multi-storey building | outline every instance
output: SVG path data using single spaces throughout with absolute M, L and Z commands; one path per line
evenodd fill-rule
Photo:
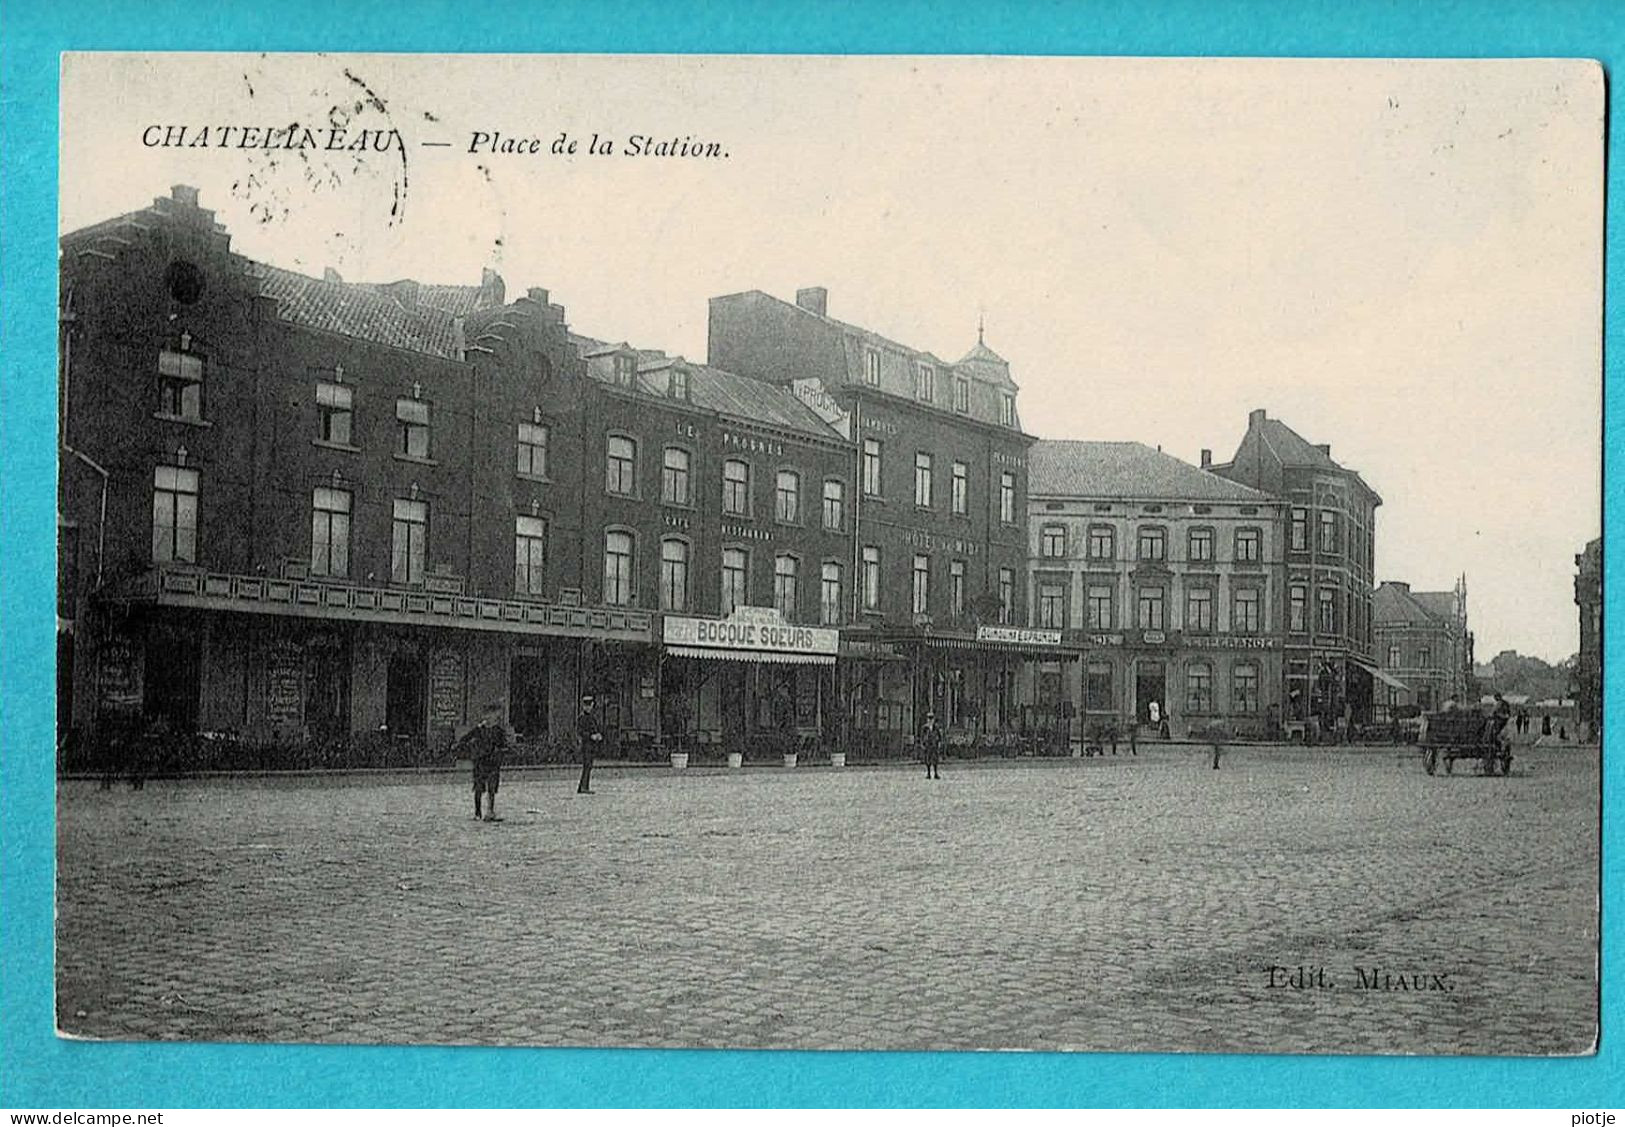
M 1017 675 L 1025 661 L 1062 653 L 1058 632 L 1026 630 L 1027 455 L 1034 438 L 1022 431 L 1009 365 L 982 341 L 953 363 L 828 315 L 824 288 L 799 290 L 794 305 L 756 290 L 718 297 L 710 301 L 709 356 L 711 363 L 796 392 L 843 430 L 854 446 L 852 623 L 842 633 L 849 722 L 860 728 L 914 730 L 929 709 L 952 731 L 1003 729 L 1025 722 Z
M 562 310 L 537 288 L 508 303 L 501 279 L 489 272 L 479 286 L 365 285 L 305 276 L 242 258 L 192 189 L 180 187 L 151 206 L 67 235 L 61 240 L 61 674 L 64 734 L 164 718 L 173 729 L 232 734 L 255 745 L 317 745 L 342 762 L 357 734 L 389 750 L 440 746 L 485 703 L 501 702 L 521 734 L 536 735 L 570 724 L 583 642 L 651 644 L 651 615 L 642 605 L 595 605 L 599 557 L 580 504 L 584 443 L 599 440 L 583 361 L 568 338 Z
M 1475 699 L 1470 683 L 1472 664 L 1472 636 L 1467 625 L 1465 577 L 1461 577 L 1451 592 L 1413 592 L 1407 582 L 1385 581 L 1374 592 L 1372 603 L 1374 647 L 1381 667 L 1374 675 L 1377 682 L 1373 713 L 1378 720 L 1390 718 L 1397 707 L 1414 705 L 1425 711 L 1443 707 L 1448 701 L 1465 704 Z
M 1311 444 L 1260 408 L 1250 412 L 1247 431 L 1230 463 L 1212 464 L 1205 450 L 1202 465 L 1220 476 L 1258 490 L 1285 503 L 1285 663 L 1284 722 L 1290 729 L 1315 718 L 1322 730 L 1369 720 L 1377 665 L 1373 655 L 1372 600 L 1376 510 L 1382 499 L 1359 475 L 1331 459 L 1329 444 Z
M 731 744 L 757 731 L 820 730 L 832 707 L 838 630 L 848 617 L 851 579 L 852 467 L 851 444 L 790 390 L 674 356 L 578 336 L 573 338 L 596 392 L 588 442 L 581 522 L 591 547 L 585 582 L 590 599 L 606 606 L 645 608 L 661 616 L 656 647 L 622 646 L 594 666 L 593 679 L 612 723 L 622 730 L 655 735 L 657 700 L 664 715 L 659 732 Z
M 1600 743 L 1603 719 L 1603 596 L 1602 539 L 1598 538 L 1588 543 L 1583 551 L 1575 557 L 1577 573 L 1574 582 L 1575 602 L 1578 608 L 1580 637 L 1576 674 L 1578 694 L 1579 723 L 1583 737 Z
M 1038 441 L 1030 452 L 1029 508 L 1032 621 L 1040 629 L 1059 629 L 1084 652 L 1080 665 L 1039 667 L 1038 702 L 1069 701 L 1085 725 L 1168 720 L 1173 736 L 1220 722 L 1238 732 L 1261 735 L 1278 732 L 1282 701 L 1283 502 L 1136 442 Z

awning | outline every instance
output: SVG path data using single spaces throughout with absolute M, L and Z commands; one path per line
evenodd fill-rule
M 1073 660 L 1082 656 L 1078 650 L 1056 646 L 991 641 L 949 636 L 926 636 L 917 640 L 933 647 L 963 649 L 1058 661 Z
M 1350 663 L 1370 673 L 1374 677 L 1390 687 L 1404 691 L 1411 691 L 1410 686 L 1386 672 L 1376 665 L 1360 659 L 1350 657 Z
M 834 655 L 783 651 L 730 649 L 679 645 L 667 645 L 664 652 L 669 656 L 699 659 L 715 659 L 759 663 L 833 665 L 836 659 Z

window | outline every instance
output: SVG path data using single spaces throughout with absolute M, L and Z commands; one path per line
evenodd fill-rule
M 1396 669 L 1400 667 L 1401 655 L 1401 648 L 1399 644 L 1390 644 L 1387 653 L 1387 667 L 1391 669 Z
M 1305 632 L 1307 628 L 1307 589 L 1302 586 L 1294 585 L 1289 588 L 1289 630 L 1293 632 Z
M 1159 586 L 1149 586 L 1138 589 L 1138 627 L 1143 630 L 1163 630 L 1165 626 L 1164 601 L 1165 590 Z
M 1236 562 L 1249 563 L 1259 562 L 1261 558 L 1261 530 L 1254 528 L 1245 528 L 1236 530 L 1234 546 Z
M 966 566 L 964 560 L 955 560 L 950 562 L 950 584 L 951 614 L 955 619 L 962 618 L 965 613 L 965 592 Z
M 1333 511 L 1322 509 L 1319 514 L 1320 539 L 1319 548 L 1322 553 L 1332 553 L 1337 551 L 1338 540 L 1337 531 L 1337 516 Z
M 862 566 L 861 583 L 863 604 L 864 610 L 877 611 L 880 606 L 880 549 L 875 546 L 865 546 L 862 550 Z
M 1038 591 L 1038 626 L 1048 628 L 1061 628 L 1065 626 L 1064 587 L 1057 583 L 1040 583 Z
M 999 502 L 1000 520 L 1004 523 L 1015 523 L 1015 475 L 1010 472 L 1002 472 L 1000 476 L 1000 498 Z
M 515 518 L 515 575 L 514 586 L 516 593 L 523 595 L 540 595 L 545 593 L 547 524 L 546 520 L 537 516 L 520 515 Z
M 1232 710 L 1237 713 L 1257 713 L 1259 704 L 1259 667 L 1251 663 L 1239 663 L 1232 668 Z
M 398 425 L 398 437 L 396 453 L 405 457 L 427 459 L 430 455 L 430 408 L 428 403 L 418 399 L 398 399 L 396 403 L 396 414 Z
M 668 447 L 664 449 L 662 475 L 662 502 L 669 505 L 686 506 L 691 505 L 690 484 L 691 456 L 689 451 L 678 447 Z
M 725 514 L 743 516 L 749 514 L 749 467 L 747 463 L 737 460 L 729 460 L 724 463 L 723 472 L 723 510 Z
M 1087 587 L 1088 624 L 1092 629 L 1111 630 L 1114 621 L 1113 606 L 1113 587 L 1103 584 L 1093 584 Z
M 797 583 L 798 575 L 798 561 L 794 556 L 780 555 L 775 558 L 774 579 L 775 595 L 775 606 L 787 620 L 794 621 L 797 615 L 798 597 Z
M 1322 590 L 1318 592 L 1319 610 L 1319 629 L 1322 633 L 1335 634 L 1336 627 L 1335 594 L 1330 590 Z
M 954 411 L 963 414 L 969 413 L 970 383 L 968 379 L 961 377 L 954 380 Z
M 1213 592 L 1211 588 L 1203 587 L 1192 587 L 1187 590 L 1185 625 L 1186 630 L 1205 633 L 1211 632 L 1213 625 Z
M 1138 531 L 1138 559 L 1145 561 L 1163 561 L 1166 557 L 1166 530 L 1160 526 L 1141 527 Z
M 825 562 L 821 567 L 820 588 L 820 623 L 827 626 L 840 624 L 842 620 L 842 587 L 842 565 L 834 562 Z
M 954 461 L 951 470 L 951 512 L 955 515 L 968 515 L 968 467 L 964 462 Z
M 932 457 L 929 453 L 917 452 L 915 460 L 914 485 L 914 498 L 916 506 L 929 508 L 932 503 Z
M 426 502 L 406 499 L 395 499 L 393 505 L 391 570 L 392 581 L 398 584 L 421 584 L 424 579 L 428 506 Z
M 313 493 L 312 541 L 310 571 L 314 576 L 347 577 L 349 573 L 349 557 L 352 496 L 348 490 L 329 487 L 317 487 Z
M 1255 634 L 1259 632 L 1261 617 L 1260 609 L 1261 601 L 1260 589 L 1249 587 L 1234 589 L 1232 609 L 1233 614 L 1232 631 L 1238 634 Z
M 841 531 L 844 524 L 844 483 L 838 480 L 828 479 L 823 482 L 823 528 L 830 531 Z
M 159 351 L 159 414 L 191 420 L 202 420 L 203 358 L 190 352 L 167 350 Z
M 606 478 L 606 491 L 612 494 L 630 495 L 635 492 L 636 442 L 627 436 L 609 435 L 607 445 Z
M 1186 670 L 1186 683 L 1187 691 L 1186 710 L 1190 713 L 1206 713 L 1212 710 L 1212 675 L 1211 666 L 1205 663 L 1192 663 Z
M 615 385 L 620 387 L 629 388 L 633 385 L 636 369 L 636 357 L 626 354 L 617 354 L 613 361 L 613 371 Z
M 1000 401 L 1000 424 L 1007 427 L 1015 427 L 1015 397 L 1008 393 L 1002 393 Z
M 775 499 L 775 510 L 776 518 L 779 522 L 792 524 L 799 523 L 799 474 L 788 470 L 780 470 L 776 476 Z
M 159 466 L 155 468 L 153 508 L 153 562 L 196 562 L 199 475 L 197 470 L 170 466 Z
M 1010 624 L 1013 619 L 1015 592 L 1015 581 L 1013 569 L 1001 568 L 999 572 L 999 624 Z
M 1103 662 L 1094 662 L 1089 664 L 1085 682 L 1085 708 L 1089 711 L 1111 711 L 1113 707 L 1113 672 L 1111 664 Z
M 1293 551 L 1304 551 L 1308 550 L 1307 537 L 1307 512 L 1303 509 L 1293 509 L 1291 515 L 1290 546 Z
M 664 539 L 661 544 L 660 567 L 660 605 L 662 610 L 678 612 L 686 610 L 689 578 L 689 547 L 686 542 L 676 539 Z
M 1194 528 L 1189 531 L 1188 540 L 1188 559 L 1192 562 L 1211 562 L 1214 557 L 1214 530 L 1210 528 Z
M 933 402 L 934 398 L 934 370 L 930 365 L 921 364 L 916 367 L 915 382 L 915 395 L 917 400 L 928 403 Z
M 882 445 L 879 440 L 865 439 L 863 443 L 862 466 L 862 488 L 864 496 L 879 497 L 882 491 Z
M 930 561 L 928 555 L 918 554 L 913 557 L 912 574 L 912 611 L 916 616 L 927 613 L 929 604 Z
M 686 369 L 678 368 L 673 368 L 670 372 L 668 387 L 669 393 L 672 398 L 686 400 L 689 396 L 689 374 Z
M 1112 560 L 1115 555 L 1115 537 L 1113 528 L 1109 526 L 1094 525 L 1090 527 L 1088 534 L 1088 557 L 1092 560 Z
M 316 386 L 316 399 L 318 414 L 318 437 L 321 441 L 341 445 L 351 445 L 353 432 L 353 388 L 344 385 L 320 381 Z
M 865 350 L 864 359 L 864 381 L 868 386 L 876 387 L 880 385 L 881 356 L 877 349 L 870 348 Z
M 748 605 L 748 552 L 739 548 L 725 548 L 722 554 L 722 575 L 721 608 L 723 615 L 729 615 L 739 606 Z
M 1423 669 L 1427 669 L 1431 668 L 1431 652 L 1430 647 L 1423 646 L 1418 650 L 1418 666 Z
M 609 530 L 605 534 L 603 601 L 608 605 L 630 605 L 633 598 L 633 538 L 631 533 L 619 530 Z
M 548 426 L 533 422 L 519 422 L 517 426 L 517 448 L 516 473 L 538 477 L 546 477 L 548 469 L 548 448 L 550 433 Z
M 1060 558 L 1066 555 L 1066 531 L 1063 525 L 1044 525 L 1041 530 L 1040 555 L 1047 558 Z

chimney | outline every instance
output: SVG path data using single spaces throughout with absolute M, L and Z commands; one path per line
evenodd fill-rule
M 816 286 L 798 289 L 796 295 L 796 305 L 821 316 L 827 316 L 827 304 L 828 292 L 825 287 Z
M 1267 417 L 1265 409 L 1259 408 L 1249 412 L 1248 420 L 1249 428 L 1256 426 L 1265 421 Z
M 500 274 L 495 270 L 489 267 L 483 267 L 481 276 L 479 301 L 481 305 L 499 306 L 505 303 L 505 284 Z
M 323 281 L 330 283 L 342 283 L 343 279 L 337 270 L 331 267 L 324 267 L 323 276 Z
M 1208 448 L 1203 448 L 1200 452 L 1200 467 L 1204 469 L 1210 468 L 1212 464 L 1212 450 Z
M 194 207 L 198 206 L 199 196 L 199 191 L 196 187 L 185 185 L 173 185 L 172 190 L 172 198 L 177 202 Z
M 1315 448 L 1325 455 L 1330 456 L 1331 447 L 1330 444 L 1316 444 Z
M 1408 581 L 1390 581 L 1383 581 L 1383 585 L 1391 587 L 1407 594 L 1410 592 L 1410 585 Z

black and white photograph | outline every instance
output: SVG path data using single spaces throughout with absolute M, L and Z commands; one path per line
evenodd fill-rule
M 78 1040 L 779 1049 L 1571 1056 L 1595 1053 L 1599 1035 L 1604 77 L 1588 60 L 645 55 L 369 55 L 67 52 L 61 62 L 59 203 L 56 1032 Z

